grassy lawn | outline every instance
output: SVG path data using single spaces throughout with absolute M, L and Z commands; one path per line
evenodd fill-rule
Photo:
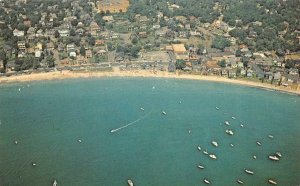
M 3 38 L 1 36 L 0 39 L 0 47 L 2 47 L 3 46 L 5 42 Z

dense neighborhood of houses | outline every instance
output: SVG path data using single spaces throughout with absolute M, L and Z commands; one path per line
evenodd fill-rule
M 294 52 L 286 52 L 280 55 L 274 51 L 254 51 L 244 44 L 239 43 L 238 38 L 230 36 L 229 32 L 234 29 L 224 21 L 222 16 L 210 23 L 200 21 L 196 16 L 179 16 L 169 17 L 160 12 L 155 12 L 155 18 L 150 18 L 144 15 L 138 14 L 131 16 L 124 15 L 130 6 L 129 0 L 113 0 L 91 1 L 75 0 L 71 2 L 64 0 L 58 4 L 47 5 L 41 2 L 31 11 L 15 11 L 23 7 L 34 6 L 29 0 L 2 1 L 0 7 L 7 14 L 19 21 L 17 25 L 7 25 L 5 15 L 0 16 L 0 25 L 8 32 L 1 37 L 9 37 L 12 42 L 5 42 L 0 38 L 1 47 L 6 54 L 7 59 L 1 58 L 0 67 L 2 75 L 30 69 L 69 68 L 87 67 L 112 66 L 120 66 L 122 70 L 137 69 L 151 69 L 174 72 L 178 69 L 187 73 L 195 73 L 203 75 L 214 75 L 232 78 L 247 78 L 297 88 L 299 83 L 300 53 Z M 250 40 L 257 37 L 257 33 L 251 29 L 248 38 Z M 179 5 L 169 3 L 169 10 L 180 9 Z M 255 21 L 253 25 L 259 26 L 261 22 Z M 221 46 L 216 43 L 219 38 Z M 28 65 L 31 61 L 35 61 L 35 63 Z M 68 5 L 62 7 L 63 2 Z M 298 38 L 300 43 L 300 33 Z

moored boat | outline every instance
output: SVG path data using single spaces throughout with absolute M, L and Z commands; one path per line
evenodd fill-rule
M 269 159 L 276 161 L 279 161 L 279 158 L 277 156 L 269 155 L 269 157 L 268 155 Z
M 246 169 L 245 168 L 245 172 L 248 174 L 254 175 L 253 174 L 255 173 L 253 171 Z
M 216 155 L 212 154 L 210 154 L 209 157 L 213 159 L 217 159 Z
M 232 119 L 235 120 L 236 118 L 232 116 Z
M 282 156 L 283 155 L 279 152 L 274 153 L 279 157 L 281 158 Z
M 258 141 L 255 143 L 259 146 L 261 146 L 261 143 Z
M 244 182 L 238 179 L 237 182 L 237 183 L 242 184 L 244 184 Z
M 134 186 L 133 181 L 129 179 L 130 180 L 127 180 L 128 185 L 130 186 Z
M 200 165 L 196 166 L 201 169 L 204 169 L 204 166 Z
M 168 114 L 164 111 L 162 111 L 163 116 L 164 115 L 166 115 Z
M 203 152 L 204 154 L 208 155 L 208 154 L 207 150 L 204 150 Z
M 268 181 L 270 184 L 277 185 L 277 182 L 271 179 L 268 180 Z
M 269 138 L 273 139 L 275 137 L 272 135 L 268 135 Z
M 212 145 L 216 147 L 218 147 L 218 143 L 216 141 L 212 141 Z
M 217 111 L 218 109 L 219 111 L 219 107 L 215 107 Z
M 58 184 L 56 180 L 53 181 L 53 186 L 57 186 L 57 184 Z
M 141 112 L 142 111 L 146 110 L 144 108 L 140 108 Z
M 196 148 L 200 151 L 201 151 L 201 147 L 199 146 Z
M 229 135 L 233 135 L 234 134 L 232 130 L 228 130 L 228 128 L 225 132 Z
M 203 182 L 207 184 L 210 184 L 210 181 L 208 179 L 204 179 Z
M 224 124 L 229 126 L 231 124 L 227 121 L 223 122 L 226 123 Z

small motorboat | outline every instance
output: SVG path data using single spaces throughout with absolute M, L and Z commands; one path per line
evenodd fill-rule
M 269 155 L 269 157 L 268 155 L 269 159 L 276 161 L 279 161 L 279 158 L 277 156 Z
M 227 121 L 223 122 L 226 123 L 224 124 L 229 126 L 231 124 Z
M 15 143 L 16 146 L 18 143 L 18 141 L 16 139 L 14 143 Z
M 232 116 L 233 117 L 231 117 L 234 121 L 236 118 Z
M 201 169 L 204 169 L 204 166 L 200 165 L 196 166 Z
M 129 179 L 130 180 L 127 180 L 128 185 L 130 186 L 134 186 L 133 181 Z
M 238 179 L 237 182 L 237 183 L 242 184 L 244 184 L 244 182 Z
M 55 179 L 53 182 L 53 186 L 57 186 L 58 183 Z
M 219 111 L 219 107 L 215 107 L 217 111 L 218 109 Z
M 19 87 L 18 91 L 20 92 L 21 90 Z
M 217 159 L 217 158 L 214 154 L 210 154 L 209 157 L 213 159 Z
M 271 179 L 269 179 L 268 182 L 273 185 L 277 185 L 277 182 Z
M 36 166 L 37 164 L 34 162 L 32 162 L 32 166 Z
M 164 111 L 162 111 L 163 116 L 164 115 L 166 115 L 168 114 Z
M 280 159 L 282 156 L 283 155 L 279 152 L 274 153 L 276 154 L 276 157 L 277 155 Z
M 183 102 L 179 101 L 179 105 L 180 104 Z
M 261 143 L 258 141 L 255 143 L 259 146 L 261 146 Z
M 218 143 L 216 141 L 212 141 L 212 145 L 216 147 L 218 147 Z
M 255 173 L 253 171 L 246 169 L 245 168 L 245 172 L 248 174 L 253 175 Z
M 234 147 L 234 145 L 232 144 L 229 145 L 232 147 Z
M 228 128 L 225 132 L 229 135 L 233 135 L 234 134 L 232 130 L 228 130 Z
M 146 110 L 144 108 L 140 108 L 141 112 L 142 111 Z
M 254 155 L 253 158 L 254 159 L 258 158 Z
M 81 143 L 83 141 L 80 139 L 78 139 L 78 142 Z
M 204 179 L 203 182 L 207 184 L 210 184 L 210 181 L 206 179 Z
M 208 155 L 208 154 L 207 150 L 205 150 L 202 152 L 206 155 Z
M 199 146 L 196 148 L 200 151 L 201 151 L 201 147 Z
M 272 139 L 275 137 L 272 135 L 268 135 L 269 138 Z
M 239 125 L 243 128 L 245 126 L 242 124 Z

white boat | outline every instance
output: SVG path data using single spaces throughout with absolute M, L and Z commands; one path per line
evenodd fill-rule
M 245 168 L 245 172 L 252 175 L 254 174 L 254 172 L 250 170 L 246 169 Z
M 234 134 L 232 130 L 228 130 L 228 128 L 225 132 L 230 135 L 233 135 Z
M 237 118 L 233 117 L 231 118 L 234 120 Z
M 268 181 L 270 184 L 277 185 L 277 182 L 271 179 L 268 180 Z
M 234 147 L 234 145 L 232 144 L 229 145 L 232 147 Z
M 199 151 L 201 151 L 201 147 L 199 146 L 197 147 Z
M 261 143 L 258 141 L 256 142 L 258 146 L 261 146 Z
M 242 184 L 244 184 L 244 182 L 238 179 L 237 182 L 237 183 Z
M 282 156 L 283 155 L 279 152 L 274 153 L 279 157 L 281 158 Z
M 253 158 L 254 159 L 258 158 L 254 155 Z
M 219 107 L 215 107 L 217 111 L 218 109 L 219 111 Z
M 203 182 L 207 184 L 210 184 L 210 181 L 206 179 L 204 179 Z
M 144 108 L 140 108 L 140 110 L 144 111 L 145 109 Z
M 179 105 L 180 104 L 183 102 L 179 101 Z
M 275 137 L 272 135 L 268 135 L 269 138 L 273 139 Z
M 224 124 L 229 126 L 231 124 L 227 121 L 223 122 L 226 123 Z
M 83 141 L 80 139 L 78 139 L 78 142 L 81 143 Z
M 20 92 L 21 90 L 19 87 L 18 91 Z
M 56 180 L 53 181 L 53 186 L 57 186 L 57 184 L 58 184 Z
M 16 139 L 14 143 L 17 145 L 18 143 L 18 141 Z
M 202 152 L 207 155 L 208 155 L 208 153 L 206 149 L 205 151 Z
M 33 162 L 32 165 L 32 166 L 36 166 L 37 164 Z
M 210 154 L 209 157 L 213 159 L 217 159 L 217 158 L 214 154 Z
M 279 158 L 276 156 L 269 155 L 269 159 L 276 161 L 279 161 Z
M 168 114 L 164 111 L 162 111 L 163 116 L 164 115 L 166 115 Z
M 129 186 L 134 186 L 133 181 L 129 179 L 130 180 L 127 180 Z
M 204 166 L 200 165 L 196 166 L 201 169 L 204 169 Z
M 218 147 L 218 143 L 216 141 L 212 141 L 212 145 L 216 147 Z
M 245 126 L 242 124 L 239 125 L 243 128 Z

